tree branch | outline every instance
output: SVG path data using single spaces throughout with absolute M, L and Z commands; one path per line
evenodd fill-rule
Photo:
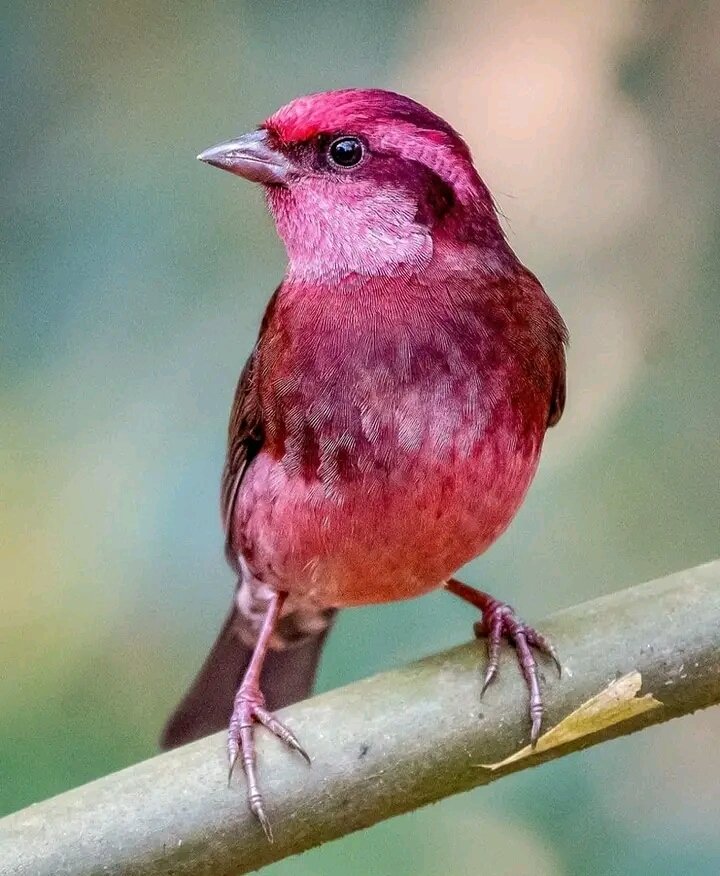
M 16 876 L 88 876 L 92 874 L 178 874 L 236 876 L 379 821 L 558 756 L 720 702 L 720 561 L 619 592 L 556 614 L 538 626 L 554 640 L 566 671 L 559 681 L 547 667 L 545 728 L 561 727 L 542 740 L 536 753 L 496 766 L 525 745 L 528 737 L 527 693 L 507 653 L 501 680 L 479 701 L 485 647 L 475 642 L 326 694 L 284 710 L 285 719 L 313 757 L 312 769 L 259 730 L 259 769 L 276 841 L 271 846 L 247 809 L 241 776 L 228 790 L 224 734 L 218 734 L 107 777 L 0 820 L 0 873 Z M 592 698 L 591 707 L 568 721 L 564 719 Z

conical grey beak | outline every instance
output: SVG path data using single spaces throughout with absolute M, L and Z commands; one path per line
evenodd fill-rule
M 238 138 L 207 149 L 197 156 L 199 160 L 236 174 L 248 180 L 268 185 L 279 185 L 285 183 L 291 165 L 282 152 L 270 144 L 268 132 L 262 129 L 242 135 Z

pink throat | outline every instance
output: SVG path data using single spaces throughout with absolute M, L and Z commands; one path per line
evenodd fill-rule
M 413 198 L 395 189 L 385 190 L 370 185 L 359 187 L 323 186 L 315 179 L 312 185 L 301 182 L 289 189 L 271 189 L 268 193 L 269 206 L 288 254 L 288 278 L 310 281 L 335 281 L 347 275 L 378 276 L 396 273 L 399 268 L 421 270 L 430 263 L 433 253 L 433 240 L 429 229 L 416 220 L 417 205 Z

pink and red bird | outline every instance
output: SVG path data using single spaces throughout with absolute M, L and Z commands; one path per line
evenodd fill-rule
M 518 260 L 504 236 L 490 193 L 476 171 L 467 145 L 448 123 L 408 97 L 381 90 L 350 89 L 301 97 L 279 110 L 255 131 L 201 153 L 199 159 L 263 185 L 270 210 L 289 256 L 285 277 L 268 304 L 256 345 L 241 375 L 232 409 L 221 499 L 228 561 L 237 575 L 237 590 L 229 616 L 205 665 L 165 729 L 163 744 L 172 747 L 228 725 L 230 768 L 240 759 L 247 777 L 249 805 L 271 837 L 257 779 L 253 735 L 258 722 L 305 755 L 292 733 L 270 711 L 309 695 L 322 645 L 337 608 L 411 598 L 442 587 L 479 608 L 490 651 L 484 686 L 496 675 L 501 638 L 512 640 L 530 691 L 531 740 L 538 738 L 543 709 L 533 648 L 556 657 L 550 645 L 503 603 L 452 578 L 459 568 L 488 548 L 512 521 L 536 472 L 546 429 L 559 421 L 565 402 L 565 323 L 537 280 Z

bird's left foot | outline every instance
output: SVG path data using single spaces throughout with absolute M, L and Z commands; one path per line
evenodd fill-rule
M 496 677 L 498 671 L 501 640 L 506 639 L 514 646 L 522 673 L 530 693 L 531 745 L 535 746 L 540 734 L 544 709 L 539 680 L 538 668 L 533 649 L 550 657 L 554 662 L 560 677 L 562 669 L 558 656 L 551 642 L 520 619 L 512 607 L 483 592 L 452 579 L 445 585 L 449 591 L 480 609 L 483 615 L 482 620 L 474 623 L 475 636 L 487 638 L 488 661 L 481 696 Z
M 228 782 L 230 782 L 235 765 L 240 758 L 247 781 L 249 807 L 260 823 L 269 842 L 274 841 L 269 820 L 265 812 L 263 799 L 256 774 L 254 730 L 256 724 L 261 724 L 288 746 L 299 753 L 310 764 L 310 758 L 291 731 L 266 709 L 265 700 L 260 690 L 253 685 L 243 684 L 236 697 L 228 733 L 228 747 L 229 763 Z

